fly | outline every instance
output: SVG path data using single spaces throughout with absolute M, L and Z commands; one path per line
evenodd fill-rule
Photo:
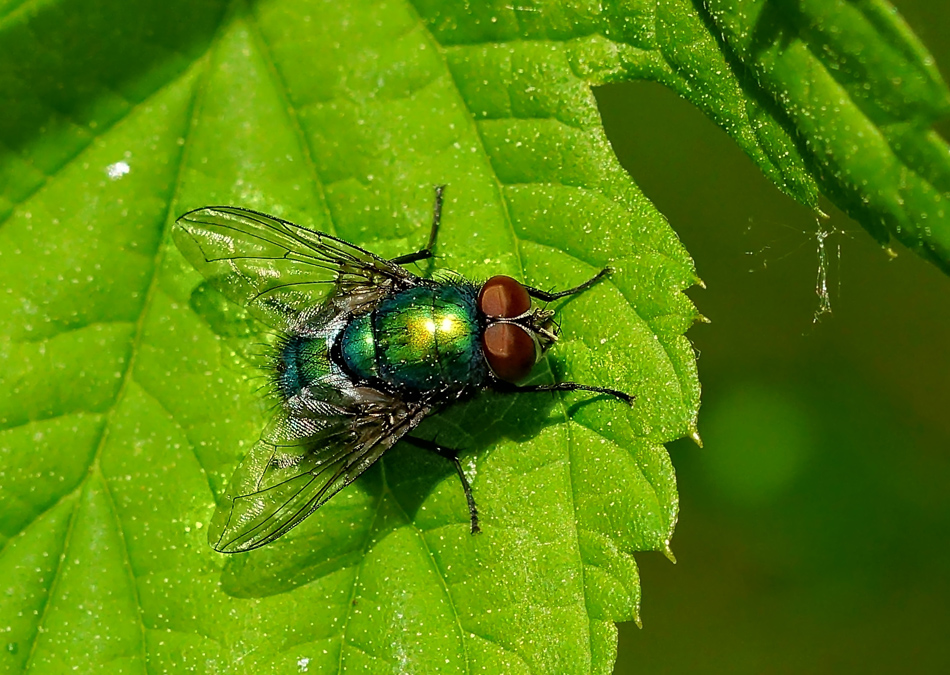
M 280 407 L 231 479 L 228 491 L 233 497 L 218 506 L 208 534 L 212 547 L 224 554 L 245 551 L 266 545 L 287 533 L 359 476 L 400 439 L 452 460 L 467 499 L 472 534 L 479 532 L 478 510 L 455 450 L 408 434 L 427 416 L 479 391 L 520 392 L 587 391 L 609 395 L 631 405 L 634 397 L 618 390 L 570 382 L 525 386 L 519 384 L 558 337 L 552 309 L 532 307 L 532 298 L 546 303 L 584 291 L 610 272 L 608 267 L 577 287 L 549 293 L 500 274 L 480 285 L 448 271 L 423 279 L 402 267 L 432 257 L 441 218 L 444 185 L 437 189 L 431 229 L 426 248 L 387 260 L 337 238 L 261 213 L 237 207 L 207 207 L 190 211 L 177 219 L 173 239 L 186 258 L 224 295 L 282 333 L 271 356 L 274 388 Z

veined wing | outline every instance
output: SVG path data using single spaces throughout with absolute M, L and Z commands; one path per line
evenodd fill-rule
M 306 416 L 280 414 L 266 429 L 261 439 L 237 468 L 228 488 L 228 499 L 219 505 L 210 525 L 209 540 L 213 548 L 225 554 L 251 550 L 272 542 L 295 527 L 366 470 L 403 435 L 420 423 L 431 410 L 430 405 L 405 403 L 394 398 L 384 402 L 376 392 L 369 410 L 354 411 L 323 405 L 319 411 Z
M 246 308 L 273 327 L 284 329 L 289 319 L 335 295 L 345 299 L 350 309 L 356 309 L 362 304 L 376 301 L 395 285 L 413 286 L 420 280 L 415 275 L 363 249 L 326 234 L 251 210 L 226 206 L 199 208 L 184 214 L 177 220 L 173 235 L 178 247 L 193 266 L 229 299 Z

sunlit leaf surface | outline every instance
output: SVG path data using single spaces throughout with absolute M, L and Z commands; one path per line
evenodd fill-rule
M 677 516 L 676 486 L 664 443 L 694 432 L 699 393 L 694 354 L 683 334 L 699 315 L 681 291 L 698 281 L 692 262 L 665 221 L 620 168 L 602 130 L 590 85 L 623 79 L 652 78 L 676 89 L 721 124 L 783 190 L 814 206 L 818 190 L 807 140 L 770 96 L 769 78 L 736 75 L 745 48 L 713 23 L 745 30 L 723 7 L 701 12 L 688 2 L 575 5 L 557 3 L 317 2 L 303 0 L 88 2 L 0 2 L 0 289 L 0 549 L 2 665 L 5 672 L 279 672 L 606 673 L 615 661 L 615 621 L 636 618 L 640 591 L 632 551 L 666 550 Z M 470 536 L 465 502 L 450 464 L 402 445 L 285 539 L 256 552 L 226 558 L 207 546 L 207 525 L 226 480 L 269 418 L 254 357 L 264 329 L 209 287 L 172 246 L 168 228 L 179 213 L 208 204 L 233 204 L 273 213 L 394 257 L 424 244 L 435 184 L 448 184 L 437 264 L 476 278 L 504 272 L 546 289 L 573 286 L 609 263 L 617 272 L 590 292 L 560 304 L 564 338 L 536 370 L 536 382 L 570 379 L 625 389 L 638 396 L 634 409 L 587 396 L 483 396 L 427 422 L 421 431 L 461 450 L 482 513 L 483 535 Z M 881 41 L 906 40 L 884 29 Z

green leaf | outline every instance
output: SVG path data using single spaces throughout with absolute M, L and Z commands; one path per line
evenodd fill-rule
M 795 134 L 823 191 L 841 208 L 861 224 L 880 242 L 886 245 L 892 237 L 950 273 L 950 147 L 931 127 L 935 121 L 950 114 L 950 95 L 929 54 L 888 3 L 881 0 L 706 0 L 710 15 L 725 42 L 726 50 L 750 75 L 749 90 L 760 88 L 772 101 L 781 106 L 784 118 Z
M 697 280 L 690 260 L 670 229 L 619 167 L 604 136 L 588 83 L 574 73 L 569 58 L 542 44 L 477 48 L 473 56 L 439 41 L 435 29 L 410 5 L 316 5 L 294 1 L 181 9 L 186 29 L 161 24 L 169 3 L 134 10 L 116 2 L 101 17 L 63 3 L 16 8 L 5 20 L 4 78 L 22 106 L 4 122 L 6 219 L 0 237 L 0 305 L 7 327 L 2 337 L 0 577 L 13 580 L 0 609 L 11 620 L 2 657 L 5 669 L 55 673 L 64 663 L 83 672 L 161 670 L 189 664 L 199 670 L 309 672 L 405 669 L 412 672 L 608 672 L 615 656 L 615 621 L 635 618 L 640 596 L 633 550 L 667 550 L 678 509 L 673 474 L 663 443 L 694 431 L 699 398 L 693 353 L 682 333 L 698 316 L 681 291 Z M 482 515 L 483 535 L 470 536 L 464 497 L 450 464 L 410 447 L 400 447 L 286 538 L 267 548 L 229 559 L 207 546 L 207 523 L 236 464 L 268 420 L 254 356 L 262 328 L 206 285 L 170 242 L 168 225 L 187 208 L 230 202 L 288 217 L 391 256 L 418 248 L 426 238 L 434 184 L 448 183 L 437 264 L 477 278 L 503 271 L 552 289 L 579 283 L 609 263 L 617 268 L 609 281 L 559 306 L 564 338 L 535 375 L 622 387 L 638 395 L 635 408 L 591 396 L 482 396 L 427 422 L 422 430 L 461 450 Z M 483 111 L 482 80 L 508 78 L 505 110 Z M 40 63 L 15 60 L 25 49 L 43 53 Z
M 694 101 L 724 127 L 782 189 L 812 206 L 818 202 L 813 157 L 764 82 L 735 74 L 738 49 L 716 39 L 713 18 L 686 2 L 573 5 L 566 3 L 319 3 L 308 0 L 99 2 L 0 2 L 0 84 L 7 100 L 0 126 L 0 387 L 0 578 L 8 580 L 0 605 L 6 628 L 0 663 L 6 672 L 112 671 L 333 672 L 337 671 L 563 673 L 610 672 L 616 647 L 614 621 L 636 618 L 640 591 L 632 551 L 667 550 L 678 510 L 675 483 L 664 443 L 695 432 L 699 392 L 694 354 L 683 333 L 699 316 L 682 290 L 698 281 L 691 261 L 668 225 L 620 168 L 603 132 L 590 86 L 630 78 L 656 79 Z M 434 184 L 448 184 L 437 264 L 476 278 L 503 271 L 542 287 L 563 288 L 585 280 L 608 263 L 617 269 L 608 281 L 558 306 L 564 338 L 536 371 L 537 381 L 570 380 L 621 388 L 638 396 L 633 410 L 590 396 L 482 396 L 427 421 L 421 430 L 460 450 L 482 514 L 484 534 L 470 536 L 464 499 L 451 467 L 441 459 L 401 445 L 289 536 L 257 552 L 226 558 L 207 546 L 207 523 L 237 462 L 256 440 L 268 417 L 255 356 L 262 328 L 207 285 L 170 243 L 169 224 L 189 208 L 228 203 L 267 211 L 392 256 L 416 249 L 426 240 Z

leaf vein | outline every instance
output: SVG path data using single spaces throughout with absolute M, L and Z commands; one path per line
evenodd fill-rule
M 346 613 L 343 620 L 340 636 L 340 650 L 338 672 L 342 673 L 344 669 L 344 648 L 348 644 L 361 651 L 363 650 L 350 642 L 347 637 L 347 632 L 357 594 L 357 589 L 359 585 L 359 580 L 365 566 L 368 552 L 373 538 L 374 528 L 382 506 L 385 490 L 381 490 L 373 511 L 373 516 L 367 531 L 366 538 L 362 547 L 362 553 L 354 575 L 350 595 L 346 604 Z
M 32 667 L 39 641 L 54 593 L 58 586 L 71 540 L 75 522 L 80 506 L 81 499 L 77 499 L 74 505 L 63 541 L 63 545 L 52 580 L 36 625 L 36 631 L 31 642 L 29 654 L 24 667 L 24 673 L 29 673 Z
M 392 497 L 394 502 L 404 516 L 409 526 L 417 536 L 424 548 L 437 577 L 448 600 L 448 604 L 455 619 L 459 637 L 459 642 L 466 667 L 466 672 L 471 675 L 471 664 L 465 639 L 465 632 L 462 626 L 460 616 L 453 596 L 445 578 L 445 574 L 439 565 L 425 536 L 425 532 L 418 527 L 401 504 L 393 491 L 389 487 L 384 469 L 383 474 L 383 482 L 385 489 Z
M 333 224 L 332 214 L 329 209 L 324 186 L 313 158 L 313 148 L 300 123 L 299 116 L 287 86 L 286 81 L 273 56 L 271 48 L 259 26 L 254 16 L 248 22 L 252 34 L 266 65 L 266 69 L 285 105 L 288 119 L 303 155 L 305 164 L 319 202 L 324 211 L 325 221 L 330 234 L 336 234 L 336 229 Z

